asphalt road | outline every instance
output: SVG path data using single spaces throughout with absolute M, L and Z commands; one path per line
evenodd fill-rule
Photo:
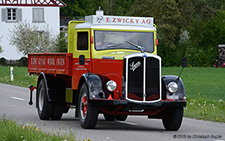
M 75 110 L 70 110 L 69 113 L 63 115 L 62 119 L 59 121 L 41 121 L 38 116 L 36 110 L 35 103 L 31 106 L 28 105 L 29 99 L 29 89 L 0 83 L 0 116 L 7 115 L 5 116 L 15 120 L 20 123 L 32 123 L 37 125 L 41 130 L 51 132 L 67 133 L 72 132 L 76 134 L 78 140 L 91 139 L 91 141 L 144 141 L 148 141 L 155 140 L 160 141 L 183 140 L 201 140 L 216 141 L 225 140 L 225 123 L 218 123 L 187 118 L 183 118 L 183 123 L 179 131 L 166 131 L 163 126 L 161 120 L 157 119 L 149 119 L 145 116 L 129 116 L 125 122 L 113 121 L 105 121 L 102 115 L 99 115 L 99 119 L 97 125 L 95 129 L 89 130 L 82 129 L 77 118 L 74 118 Z M 32 99 L 35 100 L 35 97 Z

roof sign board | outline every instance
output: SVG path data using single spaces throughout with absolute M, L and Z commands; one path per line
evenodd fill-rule
M 96 15 L 86 16 L 85 18 L 85 22 L 90 23 L 94 25 L 115 25 L 132 26 L 153 26 L 154 19 L 151 17 L 135 17 L 119 16 L 111 16 L 103 15 L 103 12 L 100 13 L 99 11 L 95 13 L 97 14 Z

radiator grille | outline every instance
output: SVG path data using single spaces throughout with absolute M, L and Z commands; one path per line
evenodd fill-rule
M 140 53 L 141 54 L 125 57 L 125 61 L 124 65 L 127 65 L 123 68 L 126 69 L 126 73 L 124 73 L 124 77 L 126 82 L 126 98 L 129 100 L 149 102 L 160 100 L 160 86 L 161 80 L 160 61 L 161 61 L 159 57 L 158 58 L 153 55 L 147 55 Z

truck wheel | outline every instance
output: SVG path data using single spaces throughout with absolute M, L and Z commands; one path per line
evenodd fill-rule
M 53 110 L 53 112 L 51 118 L 53 120 L 60 120 L 62 116 L 64 111 L 65 105 L 64 103 L 55 103 L 53 107 L 54 107 Z
M 103 114 L 105 119 L 105 120 L 110 121 L 114 121 L 116 118 L 116 116 L 114 115 Z
M 180 127 L 182 122 L 183 116 L 183 107 L 178 107 L 174 108 L 170 108 L 166 110 L 165 115 L 163 115 L 162 122 L 163 120 L 163 124 L 166 130 L 177 131 Z
M 78 108 L 78 112 L 81 126 L 83 127 L 81 128 L 87 129 L 91 129 L 95 128 L 95 127 L 97 123 L 99 111 L 98 107 L 92 105 L 87 101 L 89 100 L 88 97 L 89 93 L 88 88 L 86 83 L 84 83 L 81 88 L 79 93 L 78 106 L 79 106 Z
M 128 115 L 119 115 L 115 118 L 117 119 L 115 120 L 124 121 L 127 119 Z
M 53 107 L 52 103 L 47 100 L 47 89 L 46 89 L 44 80 L 42 79 L 39 84 L 38 86 L 37 95 L 37 99 L 36 99 L 38 114 L 40 119 L 43 120 L 49 120 L 52 114 L 52 107 Z

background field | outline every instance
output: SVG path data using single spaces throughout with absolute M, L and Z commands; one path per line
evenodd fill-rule
M 181 77 L 185 85 L 186 94 L 187 100 L 187 106 L 184 111 L 184 115 L 187 117 L 214 121 L 225 122 L 225 68 L 214 68 L 210 67 L 205 68 L 189 67 L 183 70 Z M 14 82 L 10 82 L 10 67 L 4 67 L 0 66 L 0 82 L 25 87 L 29 87 L 32 83 L 32 85 L 36 86 L 36 82 L 37 78 L 35 75 L 29 76 L 28 71 L 27 73 L 27 68 L 23 67 L 14 67 Z M 162 75 L 179 75 L 181 68 L 179 67 L 162 67 Z

